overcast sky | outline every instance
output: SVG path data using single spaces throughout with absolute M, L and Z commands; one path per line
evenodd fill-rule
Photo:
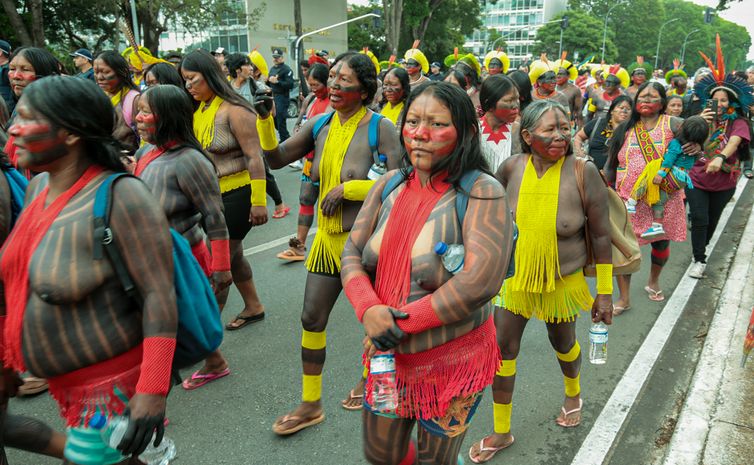
M 728 9 L 719 14 L 720 16 L 727 20 L 734 22 L 747 28 L 750 34 L 754 39 L 754 0 L 744 0 L 742 1 L 733 1 Z M 694 3 L 705 6 L 715 7 L 719 0 L 690 0 Z M 369 4 L 369 0 L 348 0 L 348 3 L 363 5 Z M 754 61 L 754 40 L 749 52 L 747 58 Z

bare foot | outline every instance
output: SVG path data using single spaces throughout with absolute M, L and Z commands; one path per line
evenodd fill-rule
M 579 425 L 581 421 L 581 410 L 583 403 L 581 397 L 566 397 L 562 408 L 560 414 L 556 419 L 556 423 L 560 426 L 568 428 L 569 427 L 575 427 Z
M 341 401 L 343 408 L 347 410 L 359 410 L 363 407 L 364 393 L 366 381 L 362 377 L 359 381 L 354 389 L 349 392 L 347 398 Z
M 315 425 L 324 421 L 324 414 L 320 402 L 302 402 L 295 410 L 286 415 L 277 418 L 272 427 L 273 431 L 279 435 L 289 435 L 311 426 Z
M 500 434 L 494 433 L 473 444 L 469 451 L 469 456 L 473 463 L 483 463 L 492 459 L 496 454 L 498 452 L 512 445 L 515 440 L 512 434 Z

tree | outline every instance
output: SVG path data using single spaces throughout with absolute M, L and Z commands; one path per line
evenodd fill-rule
M 567 51 L 572 58 L 577 51 L 581 57 L 585 57 L 593 53 L 597 55 L 597 62 L 601 54 L 604 24 L 601 20 L 582 10 L 573 10 L 556 15 L 553 20 L 560 19 L 565 13 L 569 17 L 569 27 L 563 30 L 563 45 L 562 50 Z M 541 53 L 546 53 L 551 60 L 559 59 L 558 53 L 561 29 L 560 24 L 555 22 L 542 26 L 537 32 L 534 48 L 534 56 L 537 57 Z M 618 52 L 614 42 L 615 35 L 612 30 L 608 29 L 605 45 L 605 61 L 610 62 L 617 58 Z
M 465 41 L 465 37 L 481 26 L 481 11 L 479 2 L 475 0 L 444 0 L 439 2 L 430 0 L 416 1 L 406 4 L 403 12 L 404 20 L 400 43 L 400 50 L 404 51 L 410 48 L 415 39 L 421 40 L 420 48 L 430 61 L 443 61 L 444 57 L 453 51 L 454 47 L 461 47 Z M 427 21 L 428 9 L 432 5 L 436 5 L 429 16 Z
M 348 48 L 351 50 L 360 50 L 367 46 L 380 60 L 387 60 L 390 54 L 387 47 L 385 29 L 379 21 L 371 21 L 365 18 L 365 20 L 354 22 L 348 24 Z M 352 5 L 348 13 L 349 19 L 364 15 L 375 11 L 382 16 L 382 7 L 373 2 L 371 4 L 363 6 L 357 5 Z
M 382 0 L 384 16 L 385 30 L 387 47 L 390 54 L 398 55 L 398 49 L 400 42 L 401 30 L 403 23 L 403 0 Z

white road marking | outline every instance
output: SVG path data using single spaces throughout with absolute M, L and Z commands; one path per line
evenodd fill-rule
M 628 368 L 614 390 L 571 463 L 571 465 L 602 465 L 610 450 L 640 392 L 643 388 L 662 350 L 685 307 L 698 281 L 689 277 L 687 269 Z M 708 246 L 708 250 L 713 250 L 735 207 L 747 181 L 743 178 L 738 184 L 732 201 L 728 203 L 721 216 L 717 229 Z
M 286 236 L 252 247 L 248 248 L 244 250 L 244 256 L 249 256 L 266 251 L 267 250 L 281 246 L 281 245 L 288 244 L 291 236 Z M 317 227 L 312 227 L 307 237 L 312 235 L 316 233 Z

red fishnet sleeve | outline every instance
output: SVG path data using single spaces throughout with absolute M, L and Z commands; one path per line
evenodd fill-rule
M 445 324 L 438 317 L 431 304 L 431 293 L 422 298 L 406 305 L 399 310 L 409 315 L 408 319 L 396 319 L 396 322 L 403 331 L 410 334 L 416 334 Z
M 143 352 L 140 377 L 136 387 L 136 392 L 140 394 L 148 394 L 165 395 L 169 392 L 172 363 L 177 341 L 173 338 L 161 337 L 146 337 L 143 343 Z
M 371 307 L 377 305 L 381 305 L 382 303 L 376 293 L 371 282 L 367 276 L 362 274 L 352 278 L 345 284 L 344 289 L 347 297 L 354 308 L 358 320 L 362 322 L 364 313 Z
M 229 240 L 225 239 L 226 240 L 214 240 L 210 241 L 212 260 L 211 268 L 213 272 L 224 271 L 230 271 L 230 261 Z

